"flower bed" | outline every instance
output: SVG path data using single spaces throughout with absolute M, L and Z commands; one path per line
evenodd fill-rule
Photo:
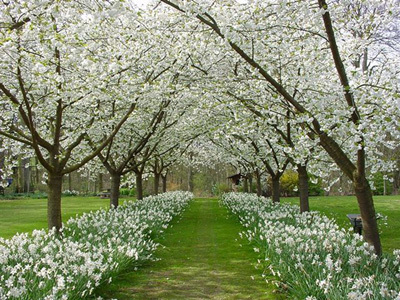
M 238 216 L 241 223 L 247 230 L 240 234 L 255 243 L 255 251 L 260 252 L 262 259 L 262 263 L 267 270 L 279 278 L 282 287 L 287 289 L 293 298 L 300 299 L 400 299 L 400 250 L 395 250 L 393 255 L 384 255 L 380 260 L 374 253 L 373 248 L 363 241 L 359 235 L 348 232 L 337 225 L 335 221 L 317 212 L 300 213 L 297 206 L 286 204 L 275 204 L 269 199 L 251 194 L 228 193 L 223 195 L 222 202 L 233 213 Z
M 181 213 L 192 197 L 192 193 L 182 192 L 171 192 L 156 196 L 152 196 L 135 202 L 129 202 L 113 210 L 101 210 L 84 214 L 80 217 L 69 220 L 63 230 L 61 236 L 56 235 L 54 231 L 36 230 L 31 235 L 25 234 L 18 234 L 8 240 L 0 239 L 0 299 L 81 299 L 90 295 L 97 286 L 106 281 L 111 281 L 112 277 L 121 270 L 129 266 L 135 266 L 150 258 L 157 245 L 152 238 L 164 231 L 173 217 Z

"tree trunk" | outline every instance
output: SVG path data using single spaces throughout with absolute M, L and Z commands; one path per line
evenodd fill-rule
M 382 253 L 378 226 L 373 201 L 372 192 L 369 184 L 366 178 L 362 176 L 355 175 L 354 178 L 355 178 L 354 183 L 355 192 L 360 210 L 364 235 L 364 238 L 369 244 L 374 246 L 375 251 L 377 255 L 381 255 Z
M 88 170 L 87 173 L 87 193 L 90 193 L 90 170 Z
M 23 181 L 22 174 L 22 161 L 20 157 L 18 157 L 18 167 L 15 168 L 15 173 L 16 177 L 15 178 L 15 193 L 21 193 L 23 192 L 22 185 L 22 179 Z
M 279 179 L 281 178 L 277 176 L 273 176 L 272 179 L 272 199 L 274 203 L 279 203 L 280 201 L 280 184 Z
M 35 162 L 36 178 L 36 187 L 38 187 L 40 185 L 41 181 L 40 174 L 41 176 L 40 172 L 39 167 L 38 168 L 39 163 L 37 158 L 35 158 Z
M 165 175 L 161 175 L 162 183 L 162 189 L 163 193 L 167 192 L 167 174 Z
M 256 180 L 257 192 L 257 196 L 262 196 L 262 192 L 261 179 L 261 175 L 258 170 L 257 170 L 255 174 L 256 174 Z
M 160 174 L 156 172 L 154 172 L 154 195 L 158 195 L 159 191 L 160 178 Z
M 120 188 L 121 174 L 115 173 L 111 173 L 111 182 L 110 201 L 110 208 L 117 208 L 119 204 L 119 197 L 120 193 L 119 190 Z
M 142 173 L 138 172 L 137 174 L 136 172 L 136 189 L 137 199 L 139 200 L 143 199 L 143 184 Z
M 48 205 L 47 209 L 48 223 L 48 228 L 51 229 L 54 227 L 56 228 L 57 232 L 59 232 L 62 226 L 61 203 L 62 185 L 62 181 L 63 175 L 55 173 L 48 173 L 48 183 L 47 181 L 48 189 Z
M 69 173 L 68 176 L 68 190 L 70 191 L 74 190 L 72 188 L 72 173 Z
M 379 233 L 376 218 L 371 189 L 365 175 L 365 154 L 363 150 L 358 151 L 357 167 L 353 164 L 340 147 L 333 139 L 324 133 L 319 135 L 321 144 L 323 147 L 346 175 L 350 178 L 353 183 L 361 215 L 363 226 L 364 238 L 369 244 L 373 246 L 377 255 L 381 255 L 382 252 Z
M 248 178 L 247 177 L 245 178 L 244 179 L 243 191 L 246 193 L 248 193 Z
M 189 192 L 193 192 L 194 188 L 193 178 L 194 176 L 192 167 L 190 165 L 188 172 L 188 190 Z
M 250 174 L 248 175 L 249 181 L 249 193 L 253 193 L 253 179 L 252 174 Z
M 103 186 L 103 175 L 104 174 L 100 173 L 98 175 L 98 192 L 99 192 L 103 191 L 104 187 Z
M 308 179 L 308 175 L 306 166 L 303 166 L 299 164 L 298 163 L 297 168 L 299 179 L 299 189 L 300 207 L 300 211 L 301 213 L 310 211 L 309 210 L 309 200 Z
M 392 193 L 393 195 L 397 195 L 399 194 L 400 182 L 400 170 L 396 170 L 398 171 L 395 171 L 393 175 L 394 175 L 393 178 L 394 179 L 393 184 Z
M 30 159 L 25 159 L 24 158 L 22 167 L 23 173 L 23 189 L 24 193 L 28 193 L 31 192 L 31 184 Z M 29 167 L 26 167 L 27 166 Z

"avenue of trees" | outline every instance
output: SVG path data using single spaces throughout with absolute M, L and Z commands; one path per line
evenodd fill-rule
M 382 172 L 397 184 L 399 179 L 400 103 L 399 81 L 400 45 L 400 6 L 397 0 L 377 1 L 306 1 L 166 0 L 154 1 L 144 8 L 138 8 L 130 1 L 33 1 L 2 1 L 0 13 L 0 120 L 1 152 L 11 154 L 3 157 L 36 158 L 47 174 L 48 196 L 48 226 L 60 229 L 62 180 L 65 175 L 86 168 L 94 174 L 105 168 L 112 178 L 110 205 L 117 207 L 122 177 L 134 179 L 139 199 L 143 196 L 142 177 L 152 173 L 157 193 L 160 179 L 165 190 L 168 171 L 178 163 L 196 167 L 227 163 L 258 183 L 267 175 L 271 181 L 273 201 L 279 202 L 280 179 L 287 168 L 298 171 L 301 212 L 308 211 L 308 177 L 324 178 L 333 170 L 338 170 L 352 182 L 363 222 L 365 240 L 380 254 L 381 248 L 370 182 L 375 173 Z M 11 160 L 3 162 L 3 180 L 17 162 Z

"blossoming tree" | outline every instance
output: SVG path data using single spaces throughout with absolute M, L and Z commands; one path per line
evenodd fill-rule
M 252 78 L 257 78 L 258 82 L 253 91 L 274 97 L 268 97 L 268 101 L 286 103 L 295 113 L 296 118 L 307 125 L 308 134 L 314 137 L 353 183 L 363 222 L 364 238 L 375 247 L 375 251 L 380 254 L 381 248 L 371 189 L 367 179 L 367 172 L 372 164 L 379 168 L 384 166 L 378 151 L 373 151 L 379 143 L 391 146 L 396 141 L 388 139 L 390 132 L 398 137 L 398 111 L 393 99 L 399 97 L 395 90 L 398 83 L 398 76 L 392 65 L 386 63 L 388 59 L 381 47 L 380 41 L 371 39 L 373 33 L 391 25 L 398 9 L 395 1 L 386 1 L 384 6 L 376 2 L 368 4 L 376 7 L 368 17 L 348 19 L 352 14 L 348 12 L 352 7 L 350 1 L 332 2 L 329 7 L 325 1 L 303 2 L 250 1 L 243 3 L 227 0 L 219 2 L 206 1 L 198 2 L 161 0 L 181 13 L 176 18 L 185 18 L 203 30 L 208 29 L 208 34 L 214 38 L 213 49 L 236 55 L 252 73 Z M 354 58 L 364 52 L 365 44 L 374 55 L 373 68 L 368 72 L 354 64 Z M 369 34 L 353 35 L 354 28 L 368 29 Z M 396 117 L 384 118 L 389 114 Z M 381 133 L 378 127 L 385 130 Z
M 0 99 L 3 113 L 0 119 L 0 134 L 6 138 L 3 142 L 3 147 L 24 148 L 30 149 L 47 171 L 48 199 L 48 226 L 58 230 L 62 227 L 61 212 L 61 193 L 63 176 L 78 169 L 96 156 L 113 138 L 135 108 L 135 104 L 121 88 L 119 83 L 124 81 L 124 73 L 131 68 L 131 56 L 125 54 L 125 43 L 129 36 L 122 37 L 116 28 L 129 19 L 128 10 L 124 20 L 116 12 L 126 11 L 120 2 L 108 2 L 101 6 L 96 0 L 83 3 L 76 1 L 51 2 L 43 1 L 2 2 L 0 19 L 2 24 L 0 35 L 0 88 L 1 92 Z M 112 116 L 107 112 L 115 108 L 117 113 Z M 95 146 L 91 150 L 88 142 L 89 138 Z

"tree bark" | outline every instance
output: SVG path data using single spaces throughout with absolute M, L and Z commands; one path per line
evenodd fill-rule
M 261 175 L 258 170 L 255 172 L 256 178 L 257 194 L 258 197 L 262 196 L 262 192 L 261 179 Z
M 62 227 L 61 203 L 62 185 L 62 181 L 63 175 L 61 174 L 48 172 L 48 183 L 47 181 L 48 189 L 48 203 L 47 207 L 48 223 L 48 228 L 51 229 L 55 227 L 58 233 Z
M 281 178 L 277 176 L 273 176 L 272 179 L 272 199 L 274 203 L 280 203 L 280 184 L 279 179 Z
M 31 174 L 30 159 L 25 159 L 24 158 L 22 167 L 23 173 L 23 189 L 24 193 L 28 193 L 31 192 Z M 28 167 L 25 166 L 29 165 L 28 166 Z
M 16 178 L 15 183 L 16 181 L 15 189 L 15 193 L 21 193 L 23 192 L 22 183 L 23 179 L 22 170 L 22 161 L 20 157 L 18 157 L 18 167 L 16 167 Z
M 161 175 L 162 183 L 162 189 L 163 193 L 167 192 L 167 174 L 165 175 Z
M 248 174 L 249 182 L 249 193 L 253 193 L 253 179 L 252 174 Z
M 309 210 L 309 198 L 308 175 L 306 166 L 303 166 L 299 164 L 298 163 L 297 168 L 299 179 L 299 189 L 300 207 L 300 211 L 301 213 L 310 211 Z
M 142 173 L 139 172 L 134 174 L 136 174 L 136 189 L 137 199 L 139 200 L 143 199 L 143 184 Z
M 394 195 L 398 195 L 399 194 L 400 182 L 400 170 L 398 170 L 394 172 L 393 177 L 394 181 L 393 182 L 392 194 Z
M 369 184 L 367 180 L 364 176 L 360 176 L 355 174 L 354 186 L 355 192 L 360 210 L 362 221 L 364 239 L 371 245 L 373 245 L 377 255 L 381 255 L 382 253 L 378 226 L 373 202 L 373 198 L 371 189 Z
M 243 191 L 246 193 L 248 193 L 248 178 L 247 177 L 245 178 L 244 179 Z
M 160 174 L 156 172 L 154 172 L 154 195 L 158 195 L 159 191 L 160 178 Z
M 193 170 L 191 166 L 189 166 L 188 175 L 188 190 L 189 192 L 193 192 L 194 188 L 193 177 L 194 177 Z
M 103 175 L 104 174 L 100 173 L 98 175 L 98 192 L 99 192 L 103 191 L 104 187 L 103 186 Z
M 117 208 L 119 204 L 119 200 L 120 192 L 119 193 L 121 178 L 121 174 L 117 173 L 111 173 L 111 182 L 110 201 L 110 208 Z

